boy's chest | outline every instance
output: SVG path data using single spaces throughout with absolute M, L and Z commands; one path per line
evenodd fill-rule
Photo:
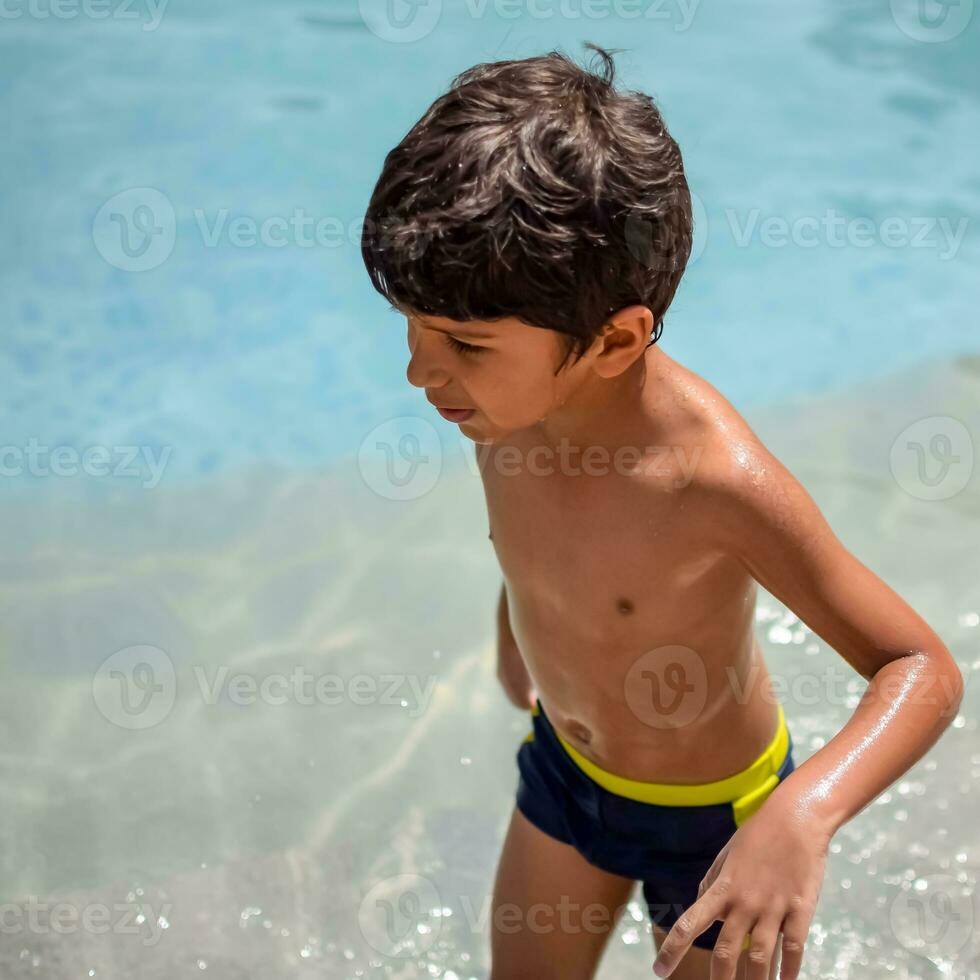
M 705 550 L 683 489 L 666 489 L 640 477 L 617 474 L 592 475 L 536 474 L 531 472 L 507 473 L 487 466 L 483 472 L 491 540 L 509 589 L 519 591 L 524 599 L 555 606 L 586 602 L 628 614 L 641 601 L 648 606 L 652 595 L 668 601 L 672 593 L 686 592 L 713 567 L 718 556 Z

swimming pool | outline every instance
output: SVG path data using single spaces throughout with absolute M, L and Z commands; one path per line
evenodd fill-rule
M 71 977 L 485 977 L 484 904 L 517 777 L 513 758 L 527 725 L 495 689 L 491 619 L 499 582 L 478 481 L 459 458 L 457 435 L 407 382 L 404 328 L 368 286 L 357 247 L 358 221 L 385 153 L 455 72 L 478 60 L 525 56 L 557 45 L 578 56 L 584 39 L 620 48 L 621 80 L 655 94 L 683 151 L 703 230 L 662 336 L 666 351 L 720 387 L 809 488 L 844 541 L 916 607 L 950 646 L 968 678 L 961 715 L 934 751 L 836 837 L 803 976 L 966 976 L 980 950 L 968 913 L 980 858 L 975 826 L 978 592 L 975 557 L 980 501 L 973 469 L 943 498 L 893 461 L 899 436 L 925 419 L 954 419 L 968 434 L 980 431 L 977 358 L 978 28 L 973 20 L 948 41 L 917 39 L 913 6 L 827 3 L 792 12 L 777 4 L 646 6 L 641 30 L 615 6 L 514 6 L 443 1 L 432 30 L 412 43 L 378 37 L 378 9 L 318 2 L 228 2 L 58 7 L 9 0 L 0 23 L 0 93 L 8 132 L 0 158 L 1 391 L 4 404 L 3 610 L 0 619 L 0 901 L 13 928 L 0 932 L 0 977 Z M 828 648 L 770 596 L 760 598 L 757 623 L 802 762 L 839 728 L 862 688 Z M 379 492 L 360 457 L 375 428 L 404 417 L 421 421 L 446 459 L 428 487 L 401 496 Z M 601 976 L 650 970 L 650 932 L 635 904 L 612 942 Z M 924 938 L 912 899 L 937 896 Z M 47 919 L 57 905 L 68 912 L 61 931 Z
M 5 338 L 0 366 L 8 442 L 26 452 L 31 436 L 50 446 L 137 444 L 156 459 L 171 446 L 163 480 L 214 473 L 251 461 L 313 467 L 356 453 L 363 430 L 383 418 L 412 414 L 440 421 L 404 378 L 407 351 L 402 325 L 368 285 L 356 246 L 363 209 L 386 152 L 455 73 L 475 61 L 524 56 L 558 46 L 579 57 L 583 38 L 628 49 L 619 57 L 622 82 L 654 94 L 684 152 L 700 230 L 693 259 L 667 320 L 661 344 L 743 407 L 771 404 L 975 348 L 979 125 L 976 25 L 944 43 L 915 42 L 878 5 L 837 3 L 790 11 L 770 2 L 742 4 L 736 17 L 714 5 L 646 3 L 641 34 L 611 0 L 587 18 L 578 4 L 539 1 L 514 20 L 499 0 L 435 0 L 442 15 L 429 34 L 414 43 L 385 42 L 364 25 L 356 6 L 313 2 L 169 3 L 160 8 L 112 1 L 110 18 L 31 18 L 29 0 L 11 0 L 0 38 L 7 147 L 0 158 L 0 205 L 6 221 L 0 249 Z

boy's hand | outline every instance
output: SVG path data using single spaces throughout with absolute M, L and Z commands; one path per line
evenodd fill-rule
M 659 949 L 653 971 L 662 978 L 670 975 L 695 939 L 717 919 L 724 923 L 714 949 L 711 966 L 711 980 L 733 980 L 745 937 L 752 935 L 744 947 L 749 950 L 746 980 L 767 980 L 779 933 L 783 932 L 780 980 L 796 980 L 801 966 L 803 950 L 822 884 L 830 836 L 821 835 L 818 824 L 807 825 L 805 807 L 792 808 L 770 797 L 732 836 L 702 881 L 697 901 L 687 909 L 670 930 Z
M 516 643 L 508 637 L 503 637 L 498 640 L 497 676 L 510 702 L 522 710 L 531 710 L 535 704 L 536 692 Z

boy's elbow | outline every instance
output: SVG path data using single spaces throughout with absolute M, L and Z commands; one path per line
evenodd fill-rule
M 957 714 L 962 702 L 965 689 L 965 678 L 961 668 L 951 653 L 944 645 L 930 654 L 930 661 L 935 665 L 934 669 L 940 684 L 940 688 L 945 695 L 948 702 L 943 711 L 943 716 L 952 718 Z
M 965 680 L 962 670 L 954 659 L 950 657 L 952 664 L 952 676 L 955 682 L 954 693 L 955 697 L 953 703 L 954 711 L 958 711 L 961 704 L 965 688 Z
M 893 667 L 901 663 L 905 664 L 899 683 L 905 687 L 911 679 L 920 690 L 918 697 L 925 697 L 925 703 L 941 706 L 940 716 L 950 720 L 958 713 L 965 690 L 965 681 L 963 671 L 948 649 L 939 641 L 928 648 L 923 647 L 901 654 L 884 666 Z

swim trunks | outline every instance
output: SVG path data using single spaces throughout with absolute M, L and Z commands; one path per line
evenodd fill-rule
M 516 754 L 520 774 L 515 805 L 528 820 L 548 835 L 572 846 L 592 864 L 611 873 L 643 882 L 643 894 L 652 922 L 667 931 L 696 899 L 700 883 L 720 851 L 739 827 L 754 814 L 777 785 L 794 770 L 793 745 L 780 703 L 778 730 L 763 753 L 747 769 L 719 781 L 690 785 L 639 782 L 609 773 L 577 752 L 551 725 L 538 698 L 532 710 L 532 728 Z M 694 946 L 712 950 L 723 925 L 717 920 L 693 941 Z

